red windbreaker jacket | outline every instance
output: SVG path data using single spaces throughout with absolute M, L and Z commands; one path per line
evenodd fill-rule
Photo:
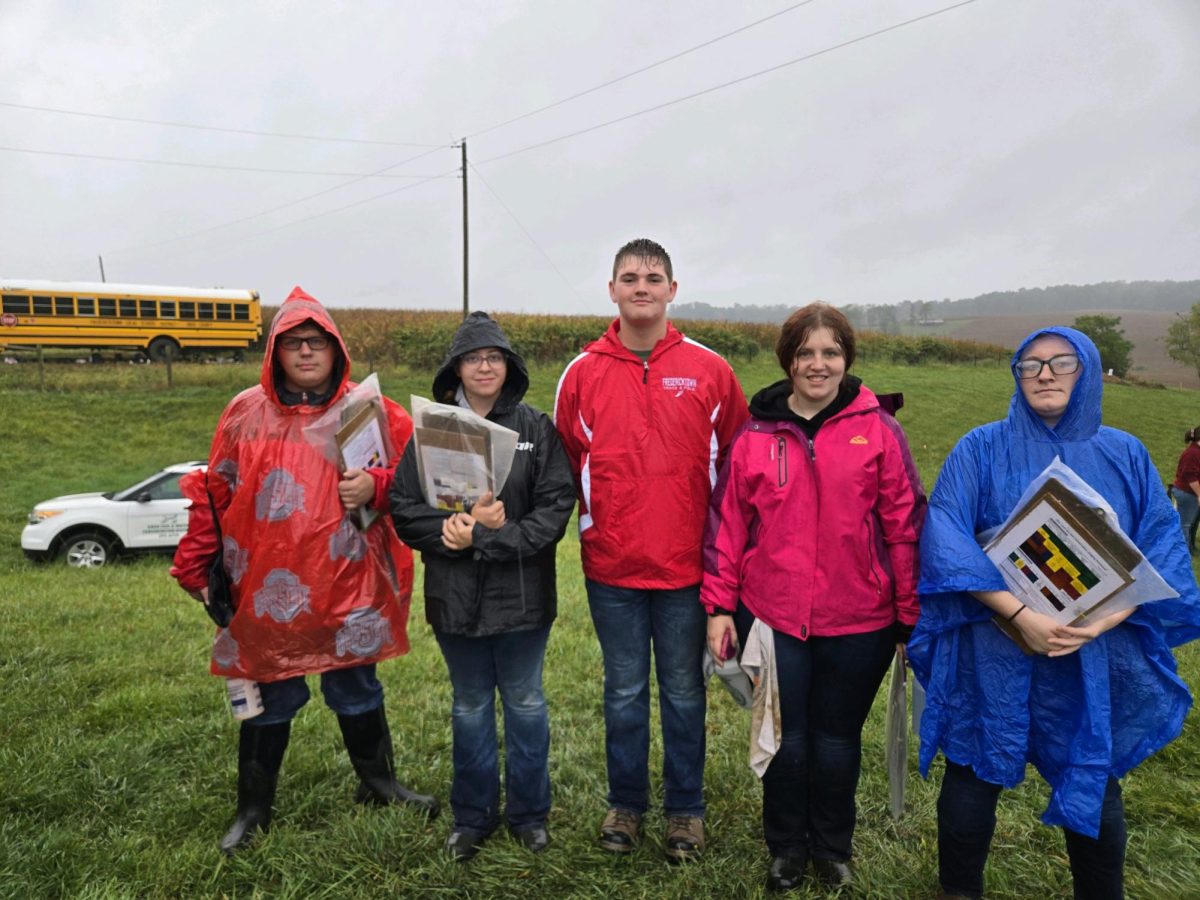
M 587 578 L 609 585 L 642 589 L 674 589 L 698 584 L 702 578 L 701 543 L 708 500 L 727 446 L 748 415 L 745 397 L 729 364 L 719 354 L 685 337 L 668 322 L 667 333 L 645 362 L 619 342 L 619 318 L 602 337 L 591 343 L 565 369 L 557 389 L 554 418 L 578 485 L 582 567 Z
M 194 591 L 207 584 L 207 565 L 219 549 L 205 486 L 211 492 L 220 518 L 225 566 L 234 584 L 236 613 L 228 628 L 217 630 L 210 663 L 213 674 L 271 682 L 294 676 L 372 663 L 408 652 L 407 628 L 413 570 L 411 551 L 398 540 L 389 515 L 380 515 L 365 533 L 358 531 L 337 498 L 338 469 L 303 429 L 344 399 L 352 384 L 349 380 L 350 360 L 342 337 L 322 305 L 297 287 L 282 305 L 271 326 L 259 384 L 237 395 L 223 411 L 212 443 L 207 476 L 195 472 L 181 480 L 184 495 L 191 500 L 188 531 L 178 547 L 172 572 L 183 588 Z M 343 357 L 339 383 L 329 404 L 286 406 L 278 399 L 272 374 L 276 335 L 310 320 L 336 338 Z M 386 511 L 386 486 L 412 431 L 412 421 L 403 408 L 384 398 L 393 455 L 387 467 L 369 470 L 378 487 L 372 506 Z
M 821 424 L 812 443 L 795 423 L 751 418 L 734 441 L 712 499 L 704 543 L 704 577 L 700 600 L 707 609 L 733 612 L 740 601 L 772 629 L 803 639 L 880 630 L 896 620 L 911 626 L 917 621 L 917 544 L 927 502 L 900 423 L 880 409 L 876 396 L 864 386 L 848 407 Z

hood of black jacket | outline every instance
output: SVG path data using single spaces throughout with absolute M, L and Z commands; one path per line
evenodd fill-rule
M 505 381 L 496 404 L 497 411 L 508 409 L 520 402 L 528 389 L 529 379 L 527 368 L 523 358 L 514 351 L 499 324 L 486 313 L 481 311 L 471 313 L 458 328 L 452 340 L 450 348 L 432 383 L 433 399 L 438 402 L 453 404 L 461 381 L 456 371 L 460 358 L 466 354 L 483 348 L 496 347 L 504 353 L 507 362 Z

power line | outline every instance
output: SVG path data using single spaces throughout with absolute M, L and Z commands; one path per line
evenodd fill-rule
M 976 0 L 964 0 L 958 3 L 912 18 L 750 74 L 611 120 L 489 158 L 471 166 L 483 165 L 579 136 L 690 100 L 848 47 L 971 4 Z M 261 217 L 343 188 L 373 176 L 367 175 L 255 214 L 168 240 L 112 252 L 127 253 L 188 239 Z M 412 184 L 376 195 L 261 232 L 243 236 L 240 240 L 269 233 L 393 195 L 398 192 L 422 185 L 428 181 L 419 181 Z M 439 146 L 371 174 L 377 175 L 455 144 Z M 457 173 L 456 169 L 428 180 Z
M 927 19 L 935 17 L 975 2 L 975 0 L 964 0 L 958 3 L 878 30 L 729 81 L 582 129 L 479 161 L 478 165 L 484 165 L 592 132 L 620 123 L 739 84 L 865 41 Z
M 436 176 L 347 172 L 283 169 L 279 168 L 257 167 L 160 160 L 70 152 L 0 146 L 0 151 L 18 153 L 150 165 L 249 172 L 264 174 L 277 174 L 363 178 L 424 178 Z
M 186 240 L 257 219 L 341 189 L 362 181 L 373 176 L 360 176 L 350 180 L 256 213 L 185 234 L 163 240 L 107 252 L 113 255 L 136 252 Z M 426 151 L 379 170 L 371 175 L 377 176 L 392 169 L 426 157 L 448 147 L 445 145 Z M 458 171 L 454 170 L 450 173 L 434 176 L 427 180 L 435 180 Z M 426 182 L 420 181 L 399 190 L 417 186 Z M 378 196 L 387 196 L 397 191 L 391 191 Z
M 520 115 L 472 133 L 467 138 L 476 137 L 557 107 L 673 61 L 755 27 L 811 3 L 816 0 L 804 0 L 789 7 L 652 63 L 569 96 Z
M 665 64 L 757 26 L 815 1 L 804 0 L 789 7 L 706 41 L 594 87 L 474 133 L 476 135 L 492 131 L 595 92 L 606 87 Z M 380 177 L 382 173 L 420 158 L 427 154 L 421 154 L 371 174 L 357 177 L 347 182 L 252 215 L 166 240 L 110 252 L 116 254 L 134 252 L 184 240 L 259 218 L 317 197 L 349 186 L 368 177 Z M 271 134 L 266 132 L 253 132 L 240 129 L 218 129 L 207 126 L 187 126 L 180 123 L 154 122 L 150 120 L 82 113 L 66 110 L 28 106 L 0 101 L 0 106 L 42 110 L 126 121 L 203 128 L 207 130 L 228 130 L 236 133 Z M 492 191 L 493 195 L 512 216 L 498 196 Z M 305 137 L 296 135 L 274 135 L 278 136 Z M 432 149 L 443 149 L 444 144 Z
M 202 125 L 188 123 L 111 115 L 58 108 L 31 105 L 0 101 L 0 107 L 10 108 L 113 121 L 254 136 L 273 137 L 300 140 L 390 146 L 428 149 L 445 145 L 321 136 Z
M 469 164 L 470 168 L 500 205 L 525 235 L 572 292 L 578 295 L 576 288 L 559 269 L 550 256 L 527 228 L 523 224 L 473 164 Z
M 405 185 L 383 193 L 360 199 L 342 206 L 316 213 L 301 219 L 290 221 L 277 226 L 246 234 L 204 247 L 198 247 L 184 252 L 193 253 L 219 248 L 250 239 L 264 236 L 302 224 L 419 187 L 425 184 L 457 174 L 459 170 L 456 168 L 440 175 L 430 176 L 424 180 Z M 191 235 L 176 238 L 159 243 L 169 243 L 206 232 L 198 232 Z M 246 221 L 264 214 L 257 214 L 238 221 Z M 211 231 L 227 226 L 216 226 L 205 231 Z

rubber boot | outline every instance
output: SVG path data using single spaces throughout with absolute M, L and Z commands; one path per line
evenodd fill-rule
M 237 811 L 235 821 L 220 843 L 220 850 L 228 856 L 250 844 L 259 830 L 264 833 L 269 830 L 273 802 L 279 770 L 290 736 L 290 722 L 271 725 L 257 726 L 250 722 L 243 722 L 240 729 L 238 762 Z
M 383 805 L 395 803 L 409 805 L 421 810 L 431 819 L 436 818 L 440 811 L 440 805 L 434 797 L 417 793 L 400 783 L 396 777 L 392 742 L 383 704 L 375 709 L 358 715 L 338 715 L 338 720 L 352 764 L 361 781 L 356 794 L 356 802 Z

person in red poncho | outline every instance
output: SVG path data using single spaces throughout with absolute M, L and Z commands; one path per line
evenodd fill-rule
M 278 773 L 289 738 L 291 720 L 310 697 L 304 675 L 319 673 L 325 703 L 335 711 L 354 768 L 359 777 L 358 802 L 412 804 L 434 817 L 439 809 L 436 799 L 415 793 L 397 781 L 381 686 L 375 675 L 375 663 L 408 652 L 407 626 L 413 571 L 411 551 L 398 540 L 389 516 L 379 516 L 364 533 L 355 526 L 351 513 L 363 507 L 387 511 L 386 493 L 399 458 L 412 433 L 412 421 L 400 406 L 383 398 L 393 455 L 386 467 L 340 472 L 305 429 L 342 401 L 350 389 L 350 359 L 340 333 L 322 305 L 297 286 L 272 321 L 259 384 L 238 394 L 223 411 L 212 443 L 207 473 L 192 473 L 180 485 L 191 502 L 188 532 L 180 542 L 171 572 L 186 592 L 207 604 L 207 568 L 219 551 L 233 584 L 236 612 L 228 627 L 217 630 L 210 672 L 259 682 L 264 712 L 240 724 L 237 818 L 220 845 L 229 854 L 268 829 Z M 222 547 L 212 520 L 213 505 L 218 513 Z

